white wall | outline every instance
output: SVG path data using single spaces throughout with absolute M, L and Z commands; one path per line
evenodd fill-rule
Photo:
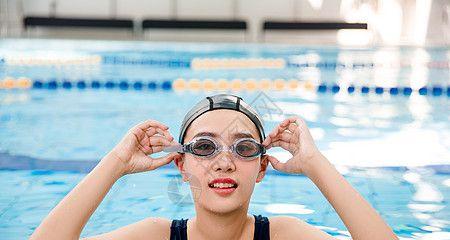
M 23 0 L 23 11 L 28 15 L 46 16 L 50 14 L 50 6 L 51 0 Z
M 426 32 L 425 43 L 432 44 L 442 44 L 449 41 L 450 35 L 449 37 L 450 31 L 450 0 L 433 0 L 431 6 L 430 13 L 428 21 L 428 27 Z
M 449 44 L 450 38 L 450 24 L 448 19 L 450 12 L 450 0 L 375 0 L 371 1 L 331 0 L 314 1 L 310 0 L 75 0 L 17 0 L 23 3 L 23 15 L 49 16 L 53 13 L 57 16 L 74 17 L 131 18 L 139 22 L 145 18 L 174 19 L 232 19 L 236 18 L 246 20 L 249 28 L 246 35 L 246 41 L 257 41 L 261 39 L 261 28 L 264 20 L 335 21 L 354 20 L 357 13 L 351 11 L 341 11 L 341 6 L 367 5 L 373 9 L 365 16 L 360 16 L 358 20 L 367 19 L 371 28 L 370 32 L 374 37 L 374 43 L 399 44 L 418 44 L 417 11 L 416 4 L 430 1 L 431 6 L 429 14 L 428 23 L 425 28 L 424 43 L 440 44 L 445 43 Z M 267 41 L 290 41 L 292 37 L 300 39 L 300 42 L 317 40 L 332 43 L 337 40 L 337 31 L 302 31 L 292 32 L 287 34 L 274 31 L 265 35 Z M 397 10 L 401 16 L 395 17 L 390 7 L 381 8 L 387 4 L 392 4 L 400 6 Z M 172 33 L 167 40 L 174 38 Z M 182 36 L 175 40 L 183 40 Z M 14 0 L 0 0 L 13 2 Z M 399 36 L 394 36 L 397 32 Z
M 56 12 L 57 16 L 62 16 L 85 17 L 104 17 L 106 18 L 111 16 L 111 5 L 110 0 L 75 0 L 77 1 L 71 0 L 58 0 L 56 6 Z
M 159 0 L 117 0 L 117 17 L 130 18 L 134 19 L 155 18 L 170 18 L 173 14 L 171 2 L 170 0 L 163 0 L 165 1 Z

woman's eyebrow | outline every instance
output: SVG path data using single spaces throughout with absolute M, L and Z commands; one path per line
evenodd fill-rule
M 200 132 L 196 134 L 193 138 L 201 136 L 205 136 L 214 137 L 214 138 L 218 136 L 216 133 L 210 132 Z
M 232 139 L 245 138 L 255 138 L 249 133 L 244 133 L 240 132 L 242 133 L 235 133 L 232 135 Z M 217 136 L 219 135 L 213 132 L 198 132 L 193 138 L 201 136 L 207 136 L 215 138 L 219 137 Z
M 233 134 L 233 139 L 244 138 L 255 138 L 249 133 L 237 133 Z

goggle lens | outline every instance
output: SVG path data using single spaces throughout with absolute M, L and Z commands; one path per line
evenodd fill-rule
M 216 150 L 216 146 L 214 142 L 208 139 L 200 139 L 194 143 L 192 147 L 192 150 L 194 154 L 201 156 L 208 156 L 214 154 L 214 153 Z
M 260 151 L 259 146 L 254 142 L 249 140 L 245 140 L 240 142 L 236 145 L 236 150 L 237 154 L 243 157 L 253 157 L 258 155 Z

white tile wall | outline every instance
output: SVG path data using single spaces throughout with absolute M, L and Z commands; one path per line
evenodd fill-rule
M 238 8 L 239 16 L 244 19 L 251 19 L 255 21 L 264 21 L 264 19 L 290 20 L 293 20 L 295 12 L 293 8 L 295 0 L 276 0 L 278 1 L 270 0 L 240 0 Z
M 50 4 L 51 0 L 24 0 L 22 1 L 23 11 L 24 15 L 28 15 L 29 16 L 33 15 L 40 16 L 45 16 L 49 15 L 50 11 Z
M 183 19 L 232 19 L 234 15 L 233 7 L 234 1 L 238 2 L 238 0 L 176 0 L 177 8 L 177 17 Z
M 340 21 L 344 20 L 344 19 L 340 12 L 341 0 L 324 0 L 320 1 L 310 0 L 298 0 L 297 9 L 297 19 L 305 21 Z M 312 2 L 323 2 L 318 9 L 314 8 Z
M 172 16 L 172 7 L 171 3 L 175 0 L 117 0 L 117 16 L 120 17 L 131 18 L 135 19 L 152 18 L 159 18 L 166 19 Z
M 56 7 L 56 16 L 73 17 L 90 17 L 107 18 L 111 16 L 111 11 L 110 0 L 75 0 L 77 1 L 71 0 L 58 0 Z

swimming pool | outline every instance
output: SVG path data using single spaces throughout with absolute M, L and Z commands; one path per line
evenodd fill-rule
M 262 112 L 267 129 L 272 129 L 284 115 L 298 114 L 306 120 L 320 148 L 345 176 L 383 216 L 399 236 L 405 239 L 450 239 L 450 177 L 449 70 L 450 48 L 365 48 L 311 47 L 283 45 L 204 44 L 43 40 L 0 40 L 0 79 L 3 79 L 0 91 L 0 233 L 1 239 L 14 239 L 27 237 L 56 203 L 64 197 L 102 156 L 114 146 L 131 126 L 145 119 L 153 118 L 168 125 L 172 134 L 177 137 L 181 120 L 188 109 L 212 89 L 232 91 L 240 95 Z M 169 218 L 191 217 L 194 212 L 187 185 L 182 185 L 173 164 L 155 171 L 127 176 L 117 182 L 86 226 L 83 236 L 105 232 L 150 216 L 163 216 Z M 333 235 L 346 238 L 348 234 L 335 212 L 309 180 L 302 176 L 285 175 L 270 170 L 265 180 L 256 186 L 249 212 L 267 215 L 286 214 L 296 216 L 323 229 Z M 282 158 L 283 152 L 272 152 Z

